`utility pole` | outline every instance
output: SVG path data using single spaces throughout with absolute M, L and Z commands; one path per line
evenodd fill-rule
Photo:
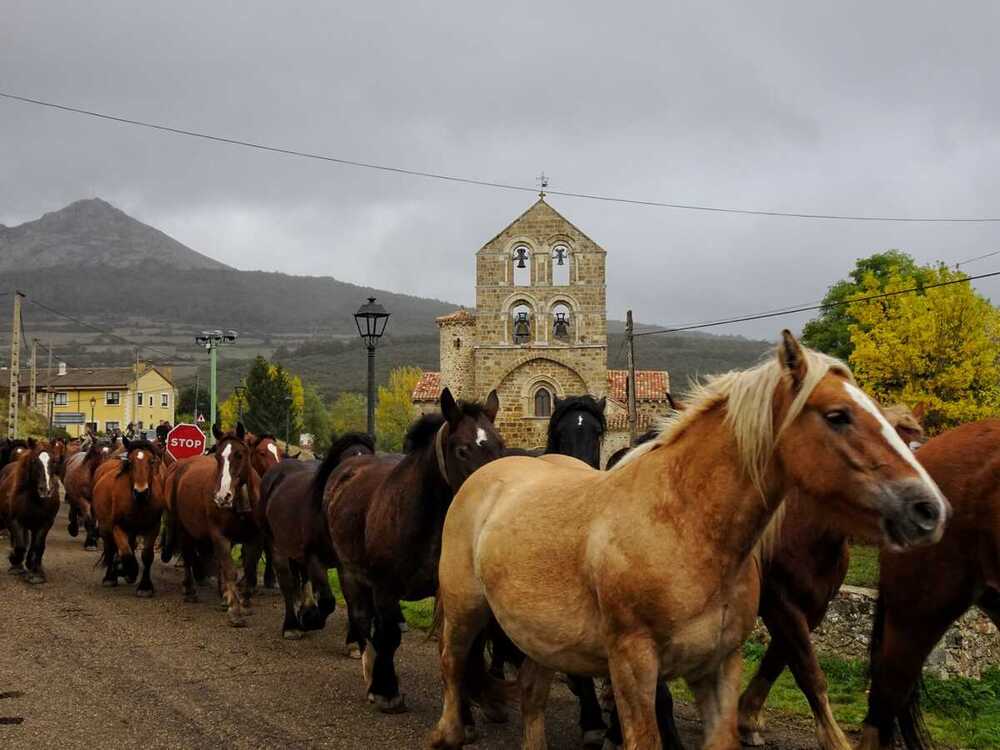
M 630 444 L 634 444 L 637 437 L 636 385 L 636 376 L 634 350 L 634 331 L 632 310 L 627 310 L 625 331 L 626 339 L 627 376 L 627 397 L 628 423 L 630 439 Z
M 47 403 L 47 408 L 48 426 L 47 437 L 51 440 L 53 433 L 53 425 L 54 397 L 52 389 L 52 342 L 50 338 L 47 348 L 48 352 L 47 375 L 46 395 Z
M 30 375 L 30 391 L 29 402 L 30 406 L 33 410 L 37 410 L 37 357 L 38 339 L 33 337 L 32 342 L 31 356 Z
M 19 384 L 21 315 L 22 300 L 26 297 L 21 291 L 15 291 L 13 313 L 11 347 L 9 364 L 10 368 L 9 389 L 8 422 L 7 436 L 10 440 L 17 437 Z
M 196 343 L 205 347 L 210 356 L 210 424 L 214 426 L 217 421 L 217 353 L 219 345 L 234 343 L 238 337 L 237 331 L 231 330 L 224 332 L 216 329 L 215 331 L 203 331 L 201 336 L 196 337 Z M 210 432 L 208 437 L 209 445 L 214 444 L 214 438 Z
M 134 430 L 138 430 L 139 414 L 139 409 L 141 405 L 138 401 L 138 391 L 139 369 L 140 365 L 139 358 L 139 351 L 136 347 L 134 350 L 135 362 L 135 366 L 133 382 L 132 404 L 131 408 L 133 412 L 132 419 L 127 421 L 132 423 Z M 126 414 L 129 414 L 127 409 Z

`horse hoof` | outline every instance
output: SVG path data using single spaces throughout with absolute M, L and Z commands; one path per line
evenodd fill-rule
M 286 640 L 292 640 L 294 641 L 302 639 L 304 636 L 303 632 L 299 630 L 284 630 L 283 633 L 283 638 Z
M 408 624 L 404 621 L 402 621 L 398 623 L 398 624 L 400 632 L 403 633 L 409 632 L 409 628 Z
M 46 582 L 46 578 L 44 575 L 37 573 L 30 573 L 25 577 L 25 581 L 29 584 L 42 584 Z
M 361 650 L 357 644 L 350 644 L 346 650 L 346 656 L 351 659 L 356 660 L 361 660 L 362 656 Z
M 85 544 L 84 549 L 86 551 L 91 551 L 96 552 L 98 549 L 96 544 Z
M 472 725 L 466 725 L 463 727 L 464 733 L 464 742 L 467 744 L 474 744 L 479 739 L 480 735 L 476 727 Z
M 224 612 L 228 612 L 230 608 L 229 604 L 224 601 L 222 601 L 219 605 L 220 610 Z
M 484 716 L 489 723 L 501 724 L 506 723 L 509 718 L 506 706 L 499 704 L 482 704 L 480 708 Z
M 614 743 L 609 739 L 603 739 L 602 750 L 620 750 L 621 746 Z
M 367 693 L 367 698 L 368 702 L 374 704 L 376 699 L 374 694 L 370 692 Z
M 136 596 L 140 598 L 151 598 L 154 596 L 154 592 L 151 588 L 149 589 L 137 589 Z
M 79 528 L 76 526 L 70 525 L 67 529 L 69 535 L 74 538 L 78 537 L 79 532 Z
M 183 597 L 183 601 L 189 603 L 197 603 L 199 600 L 197 593 L 185 593 Z
M 606 729 L 593 729 L 591 730 L 584 731 L 582 743 L 584 747 L 603 747 L 606 734 Z
M 753 730 L 741 732 L 740 740 L 742 745 L 750 747 L 763 747 L 765 744 L 765 740 L 759 731 Z
M 119 584 L 117 580 L 106 579 L 102 581 L 102 586 L 110 588 L 111 587 L 115 587 Z
M 240 615 L 234 614 L 230 614 L 228 618 L 229 625 L 235 628 L 239 628 L 246 627 L 246 622 L 244 618 Z
M 18 576 L 23 576 L 26 572 L 23 567 L 15 566 L 11 566 L 8 570 L 8 574 Z
M 398 695 L 390 699 L 380 696 L 374 696 L 375 700 L 375 705 L 379 712 L 386 714 L 399 714 L 407 711 L 403 695 Z

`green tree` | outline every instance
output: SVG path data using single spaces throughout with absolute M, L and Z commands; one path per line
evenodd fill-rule
M 365 432 L 367 428 L 366 421 L 366 400 L 363 395 L 355 392 L 345 391 L 340 393 L 329 408 L 330 432 L 340 435 L 350 432 Z
M 966 282 L 874 300 L 856 301 L 848 306 L 847 312 L 855 322 L 849 326 L 853 350 L 850 363 L 860 383 L 885 403 L 900 402 L 913 406 L 922 402 L 926 408 L 925 424 L 932 433 L 965 422 L 1000 414 L 1000 312 Z M 919 268 L 912 272 L 896 271 L 881 280 L 872 273 L 865 277 L 855 297 L 862 297 L 882 291 L 900 291 L 922 284 L 938 283 L 967 278 L 964 274 L 940 266 Z
M 296 403 L 293 378 L 281 365 L 274 365 L 258 355 L 251 366 L 245 380 L 244 426 L 250 431 L 259 434 L 270 433 L 285 438 L 286 428 L 290 437 L 296 435 L 300 427 L 301 403 Z
M 854 268 L 847 277 L 829 288 L 823 300 L 823 305 L 831 305 L 804 326 L 802 340 L 806 345 L 846 361 L 850 358 L 853 348 L 851 337 L 851 326 L 859 323 L 851 314 L 846 303 L 864 287 L 872 294 L 883 290 L 885 280 L 897 273 L 912 275 L 917 282 L 922 281 L 927 269 L 920 269 L 910 255 L 898 250 L 889 250 L 857 260 Z M 876 282 L 871 286 L 865 286 L 865 279 L 871 277 Z
M 402 451 L 403 441 L 407 430 L 415 418 L 416 412 L 412 402 L 412 392 L 423 373 L 419 368 L 401 367 L 391 370 L 388 385 L 379 387 L 375 414 L 377 442 L 381 450 L 392 452 Z
M 189 422 L 194 422 L 198 413 L 203 414 L 208 419 L 210 408 L 210 398 L 207 387 L 203 381 L 198 389 L 197 398 L 197 410 L 195 407 L 195 385 L 191 384 L 187 385 L 180 389 L 177 407 L 177 414 L 179 423 L 181 415 L 191 415 Z
M 314 442 L 313 450 L 317 455 L 324 454 L 330 445 L 331 422 L 330 415 L 319 394 L 313 386 L 309 385 L 304 388 L 304 403 L 302 420 L 303 424 L 303 431 L 312 434 Z

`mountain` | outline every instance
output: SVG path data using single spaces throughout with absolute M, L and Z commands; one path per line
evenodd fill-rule
M 78 200 L 60 210 L 44 214 L 41 218 L 13 227 L 0 226 L 0 272 L 73 266 L 91 268 L 167 267 L 182 270 L 205 269 L 228 269 L 226 265 L 190 249 L 162 232 L 139 221 L 99 198 Z

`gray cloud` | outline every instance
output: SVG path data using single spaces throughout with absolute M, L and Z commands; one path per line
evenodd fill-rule
M 556 189 L 685 202 L 813 212 L 916 215 L 1000 215 L 1000 103 L 994 34 L 1000 15 L 995 3 L 840 3 L 827 7 L 774 1 L 716 6 L 699 3 L 643 4 L 511 3 L 485 8 L 473 3 L 327 4 L 222 3 L 7 2 L 0 31 L 0 89 L 204 131 L 358 159 L 524 185 L 544 168 Z M 79 198 L 98 195 L 203 252 L 238 267 L 318 274 L 466 303 L 473 301 L 474 251 L 533 201 L 533 196 L 369 172 L 186 139 L 0 100 L 0 222 L 15 224 Z M 705 214 L 554 198 L 550 202 L 609 251 L 609 314 L 618 318 L 631 305 L 640 320 L 671 325 L 815 300 L 860 256 L 891 246 L 906 249 L 922 260 L 955 260 L 1000 248 L 1000 226 L 844 223 Z M 782 324 L 801 325 L 803 316 L 718 330 L 771 337 Z

